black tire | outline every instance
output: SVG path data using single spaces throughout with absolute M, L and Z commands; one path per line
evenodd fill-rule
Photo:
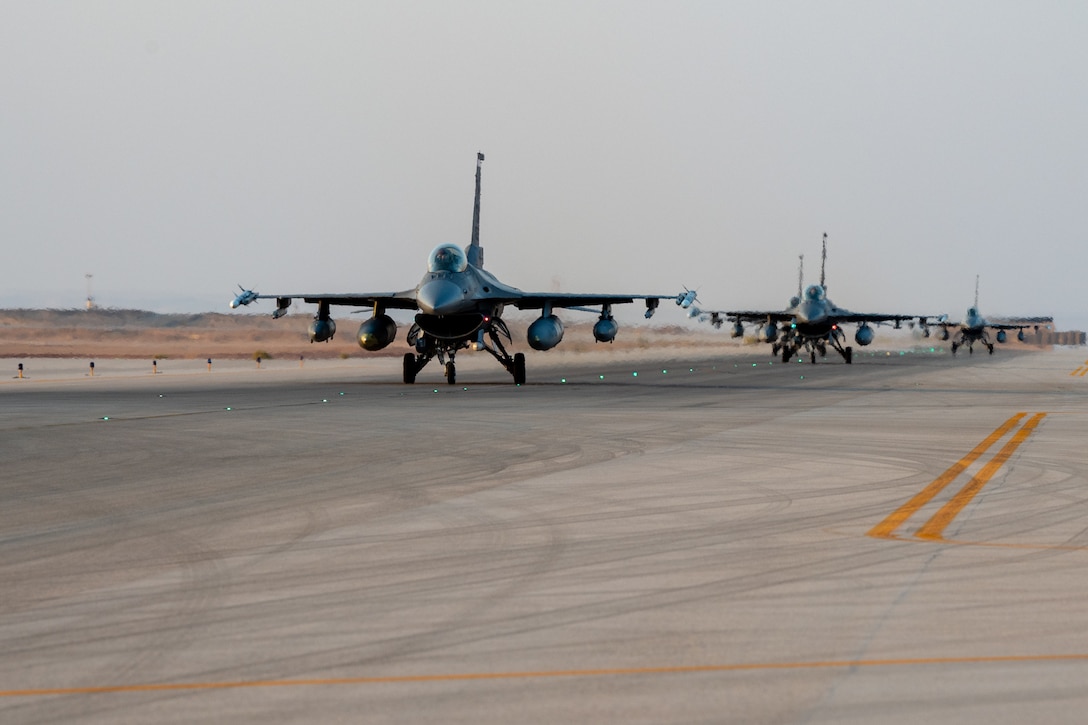
M 993 344 L 989 344 L 988 346 L 989 354 L 992 355 L 994 351 L 994 346 Z
M 844 359 L 846 364 L 852 364 L 852 354 L 853 352 L 852 347 L 848 346 L 845 349 Z
M 403 382 L 406 384 L 414 384 L 418 370 L 416 364 L 415 355 L 411 353 L 405 353 L 403 360 Z
M 524 385 L 526 382 L 526 368 L 525 357 L 523 353 L 516 353 L 513 358 L 513 368 L 512 372 L 515 385 Z
M 783 347 L 781 359 L 784 364 L 790 362 L 791 352 L 789 348 Z
M 453 361 L 446 362 L 445 371 L 445 375 L 447 379 L 448 384 L 452 385 L 456 383 L 456 370 L 455 365 Z
M 811 364 L 816 364 L 816 353 L 814 350 L 811 354 L 810 361 L 811 359 Z
M 957 343 L 953 342 L 951 345 L 951 351 L 953 355 L 955 355 L 957 351 L 958 347 Z

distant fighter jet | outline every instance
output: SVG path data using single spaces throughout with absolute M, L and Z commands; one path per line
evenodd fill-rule
M 839 307 L 826 297 L 825 272 L 827 235 L 824 233 L 820 283 L 811 285 L 802 291 L 803 267 L 799 274 L 797 296 L 791 299 L 788 308 L 780 311 L 717 311 L 689 310 L 689 315 L 705 319 L 718 328 L 725 319 L 733 322 L 731 337 L 741 337 L 744 333 L 744 323 L 760 323 L 759 340 L 772 344 L 773 355 L 781 354 L 782 361 L 787 362 L 802 349 L 809 351 L 811 363 L 815 363 L 817 356 L 825 357 L 828 345 L 838 352 L 848 364 L 852 363 L 852 347 L 842 345 L 846 337 L 841 325 L 849 323 L 859 323 L 854 338 L 858 346 L 870 345 L 876 335 L 870 325 L 891 322 L 899 329 L 901 322 L 917 319 L 927 335 L 926 317 L 915 315 L 857 313 Z
M 955 338 L 950 345 L 953 356 L 961 346 L 967 345 L 969 353 L 973 353 L 973 344 L 978 342 L 985 346 L 992 356 L 994 349 L 994 344 L 990 342 L 987 328 L 996 330 L 995 340 L 999 343 L 1005 343 L 1008 330 L 1017 330 L 1017 337 L 1022 343 L 1025 339 L 1024 329 L 1032 328 L 1037 332 L 1041 325 L 1048 326 L 1053 323 L 1053 317 L 1036 317 L 1023 319 L 1015 323 L 994 323 L 988 321 L 978 312 L 979 280 L 976 274 L 976 281 L 974 305 L 968 309 L 963 322 L 957 323 L 948 322 L 946 315 L 938 318 L 936 323 L 941 329 L 937 334 L 940 340 L 948 340 L 950 336 L 949 328 L 959 328 L 954 332 Z
M 685 295 L 649 295 L 528 293 L 504 284 L 484 269 L 483 250 L 479 243 L 482 152 L 477 157 L 475 197 L 471 241 L 466 250 L 452 243 L 438 245 L 430 254 L 427 272 L 414 288 L 398 292 L 314 294 L 260 294 L 243 288 L 230 305 L 233 309 L 263 298 L 276 298 L 277 307 L 272 317 L 281 318 L 296 297 L 318 305 L 318 312 L 309 328 L 311 343 L 331 340 L 337 328 L 330 316 L 330 305 L 373 306 L 373 315 L 361 324 L 356 337 L 360 346 L 369 351 L 381 350 L 394 341 L 398 326 L 385 312 L 389 309 L 419 310 L 406 338 L 415 351 L 403 355 L 403 382 L 413 384 L 418 373 L 435 357 L 443 364 L 448 384 L 456 383 L 455 354 L 462 349 L 487 350 L 512 376 L 516 385 L 527 382 L 524 353 L 509 354 L 500 339 L 511 340 L 510 331 L 501 316 L 505 306 L 542 311 L 540 316 L 527 327 L 528 344 L 535 350 L 548 350 L 559 344 L 565 332 L 561 320 L 553 313 L 556 308 L 580 309 L 600 315 L 592 330 L 597 342 L 612 342 L 619 328 L 612 314 L 612 305 L 645 299 L 647 319 L 653 315 L 661 299 L 675 299 L 678 305 L 685 301 Z

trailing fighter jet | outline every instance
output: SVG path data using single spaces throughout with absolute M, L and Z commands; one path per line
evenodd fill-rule
M 647 319 L 653 315 L 661 299 L 675 299 L 678 305 L 685 301 L 685 295 L 568 294 L 556 293 L 527 293 L 505 284 L 484 269 L 484 256 L 479 241 L 482 153 L 477 154 L 476 184 L 471 241 L 465 250 L 454 244 L 440 244 L 430 254 L 427 272 L 414 288 L 398 292 L 314 294 L 262 294 L 243 288 L 230 305 L 234 309 L 264 298 L 277 299 L 274 319 L 285 315 L 294 298 L 318 304 L 318 311 L 308 330 L 312 342 L 329 341 L 337 330 L 329 311 L 332 305 L 373 307 L 373 315 L 361 324 L 357 334 L 358 345 L 369 351 L 381 350 L 394 341 L 397 329 L 395 321 L 385 313 L 390 309 L 418 310 L 406 340 L 414 350 L 403 355 L 403 383 L 413 383 L 418 373 L 436 356 L 442 365 L 449 385 L 456 382 L 455 355 L 461 349 L 487 350 L 511 374 L 516 385 L 527 382 L 524 353 L 508 354 L 501 339 L 511 340 L 510 331 L 501 316 L 505 306 L 541 311 L 541 315 L 527 329 L 528 346 L 543 351 L 557 346 L 565 333 L 562 322 L 553 312 L 560 307 L 593 312 L 600 316 L 592 331 L 597 342 L 612 342 L 619 328 L 612 314 L 612 305 L 645 299 Z
M 782 361 L 787 362 L 802 349 L 809 351 L 811 363 L 815 363 L 817 356 L 824 357 L 829 346 L 837 351 L 848 365 L 852 362 L 853 347 L 843 345 L 846 337 L 841 325 L 849 323 L 858 323 L 854 338 L 859 346 L 871 345 L 875 334 L 870 324 L 894 323 L 897 329 L 903 321 L 917 320 L 927 335 L 926 317 L 915 315 L 858 313 L 838 307 L 826 295 L 825 272 L 827 235 L 824 233 L 820 283 L 807 286 L 802 292 L 803 266 L 799 274 L 797 296 L 791 299 L 788 307 L 780 311 L 699 311 L 690 314 L 707 320 L 716 327 L 720 327 L 724 320 L 732 321 L 731 337 L 741 337 L 744 333 L 744 323 L 760 323 L 759 339 L 772 345 L 773 355 L 781 354 Z
M 987 328 L 996 330 L 995 340 L 999 343 L 1004 343 L 1007 338 L 1007 331 L 1016 330 L 1018 341 L 1025 342 L 1024 330 L 1032 327 L 1036 333 L 1041 325 L 1048 326 L 1053 323 L 1053 317 L 1037 317 L 1021 319 L 1016 323 L 996 323 L 987 321 L 978 311 L 979 279 L 976 274 L 976 283 L 974 305 L 968 309 L 962 323 L 952 323 L 947 321 L 947 316 L 941 316 L 936 323 L 941 329 L 937 334 L 940 340 L 948 340 L 950 336 L 949 328 L 959 328 L 954 332 L 955 338 L 951 343 L 951 351 L 954 356 L 959 347 L 966 345 L 969 353 L 973 353 L 973 344 L 978 342 L 985 346 L 992 356 L 994 349 L 994 344 L 990 342 Z

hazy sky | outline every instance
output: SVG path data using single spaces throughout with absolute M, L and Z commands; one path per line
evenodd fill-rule
M 963 314 L 980 273 L 984 314 L 1055 315 L 1059 328 L 1088 327 L 1088 2 L 1006 1 L 602 2 L 365 2 L 0 0 L 0 307 L 79 307 L 89 272 L 100 305 L 172 311 L 224 310 L 238 282 L 267 293 L 391 291 L 415 286 L 436 243 L 469 241 L 476 151 L 485 152 L 482 239 L 488 268 L 505 282 L 527 290 L 668 293 L 696 286 L 706 307 L 781 309 L 796 288 L 798 254 L 805 254 L 807 280 L 817 279 L 821 234 L 829 233 L 828 295 L 840 305 L 860 311 Z M 658 316 L 682 319 L 675 306 Z

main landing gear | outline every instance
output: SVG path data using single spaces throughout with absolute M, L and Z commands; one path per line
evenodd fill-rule
M 403 360 L 403 383 L 414 384 L 418 373 L 436 356 L 443 365 L 446 380 L 449 385 L 456 385 L 456 371 L 455 356 L 458 350 L 469 347 L 469 340 L 464 338 L 457 340 L 441 340 L 423 332 L 416 325 L 408 333 L 408 342 L 416 348 L 417 353 L 405 353 Z M 511 374 L 516 385 L 524 385 L 526 381 L 526 362 L 524 353 L 509 354 L 501 342 L 500 335 L 510 340 L 510 332 L 501 319 L 493 319 L 489 324 L 479 330 L 473 345 L 475 350 L 486 350 Z M 484 340 L 485 330 L 490 340 L 490 344 Z
M 810 360 L 811 364 L 815 364 L 817 360 L 817 356 L 822 357 L 826 357 L 827 349 L 825 344 L 815 343 L 805 341 L 802 346 L 810 353 Z M 830 340 L 832 346 L 842 357 L 846 364 L 852 364 L 853 350 L 850 346 L 844 346 L 833 336 Z M 783 363 L 788 363 L 800 348 L 787 345 L 783 345 L 781 349 L 781 359 Z
M 967 342 L 953 342 L 951 345 L 951 351 L 954 356 L 957 351 L 957 349 L 965 345 L 967 346 L 969 354 L 973 354 L 973 341 Z M 991 356 L 994 352 L 994 344 L 982 339 L 981 344 L 986 347 Z

